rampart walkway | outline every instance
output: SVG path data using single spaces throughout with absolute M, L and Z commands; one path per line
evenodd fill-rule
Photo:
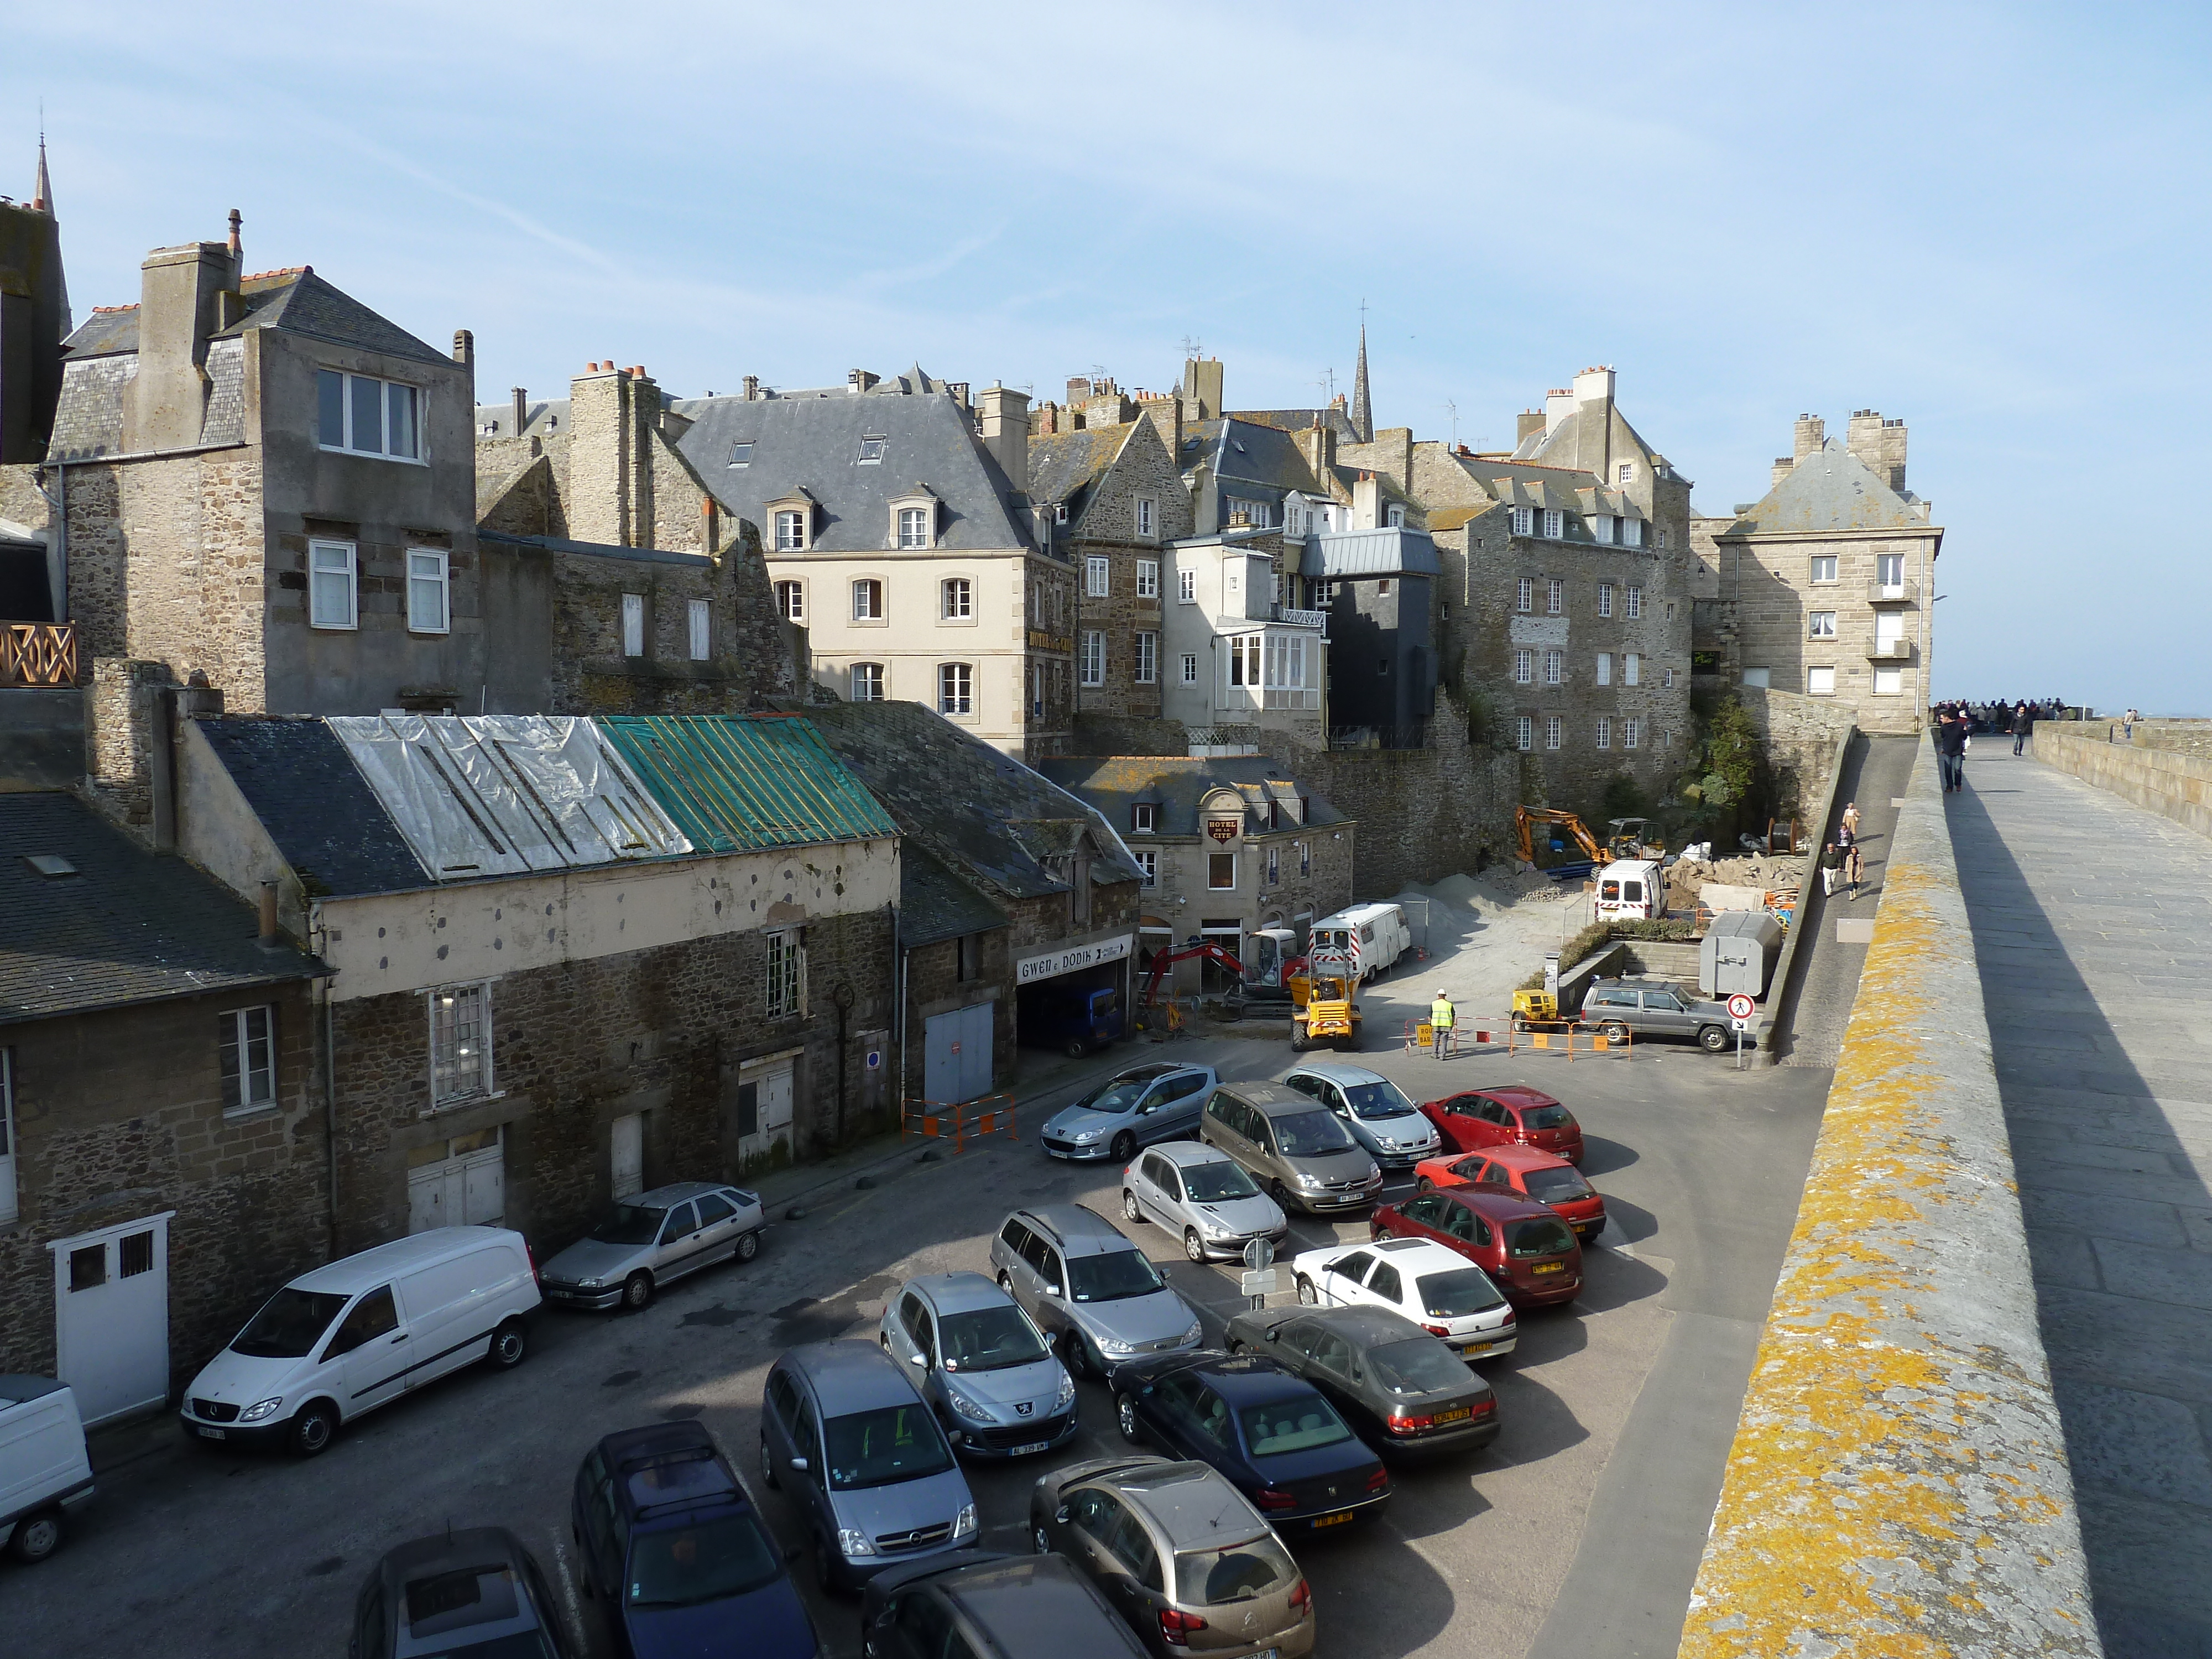
M 2073 1470 L 2099 1624 L 2112 1659 L 2212 1654 L 2212 842 L 2081 781 L 1992 746 L 1969 757 L 1967 792 L 1946 798 L 2024 1210 L 2043 1329 Z

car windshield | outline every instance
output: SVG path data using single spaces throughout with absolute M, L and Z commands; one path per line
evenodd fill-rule
M 1348 1132 L 1333 1113 L 1324 1110 L 1313 1110 L 1272 1119 L 1282 1155 L 1293 1158 L 1322 1155 L 1344 1150 L 1355 1145 Z
M 1563 1106 L 1552 1104 L 1525 1110 L 1522 1115 L 1524 1127 L 1531 1130 L 1541 1130 L 1574 1127 L 1576 1121 L 1570 1111 Z
M 1578 1173 L 1571 1169 L 1540 1169 L 1526 1172 L 1524 1178 L 1528 1194 L 1540 1201 L 1556 1203 L 1590 1197 L 1592 1191 Z
M 1375 1376 L 1386 1388 L 1401 1395 L 1418 1395 L 1468 1388 L 1472 1377 L 1466 1363 L 1431 1336 L 1392 1342 L 1370 1351 L 1368 1359 Z
M 1141 1251 L 1133 1248 L 1068 1260 L 1069 1294 L 1077 1303 L 1098 1303 L 1148 1295 L 1164 1287 L 1157 1270 Z
M 278 1358 L 301 1358 L 309 1352 L 346 1304 L 349 1297 L 342 1294 L 310 1292 L 288 1287 L 276 1293 L 230 1345 L 232 1352 L 248 1357 Z
M 612 1216 L 594 1227 L 589 1236 L 592 1241 L 622 1245 L 644 1245 L 656 1242 L 668 1210 L 665 1208 L 633 1205 L 620 1205 Z
M 1423 1306 L 1430 1317 L 1460 1317 L 1487 1310 L 1498 1306 L 1504 1300 L 1485 1273 L 1480 1268 L 1466 1268 L 1420 1276 L 1418 1282 Z
M 1076 1102 L 1075 1108 L 1109 1114 L 1121 1114 L 1133 1110 L 1152 1081 L 1150 1078 L 1130 1079 L 1113 1079 Z
M 738 1515 L 679 1528 L 638 1534 L 632 1543 L 626 1593 L 629 1607 L 665 1607 L 692 1605 L 741 1595 L 774 1581 L 781 1573 L 780 1558 L 752 1516 Z
M 944 1364 L 947 1371 L 967 1372 L 994 1370 L 1036 1363 L 1045 1358 L 1047 1352 L 1039 1335 L 1019 1310 L 1009 1304 L 942 1316 L 939 1327 L 939 1339 Z
M 1417 1109 L 1407 1097 L 1394 1084 L 1381 1079 L 1370 1083 L 1343 1085 L 1343 1092 L 1353 1115 L 1364 1120 L 1383 1119 L 1413 1113 Z
M 1174 1559 L 1178 1599 L 1186 1605 L 1213 1606 L 1249 1600 L 1291 1583 L 1297 1572 L 1284 1548 L 1271 1534 L 1264 1534 L 1241 1543 L 1177 1552 Z
M 1327 1401 L 1316 1394 L 1300 1399 L 1285 1400 L 1245 1407 L 1238 1413 L 1247 1445 L 1254 1457 L 1277 1455 L 1335 1443 L 1351 1438 L 1351 1432 Z
M 905 1481 L 943 1472 L 952 1466 L 951 1455 L 927 1407 L 917 1402 L 829 1419 L 825 1425 L 830 1486 L 841 1490 L 870 1487 Z
M 1213 1203 L 1256 1196 L 1259 1189 L 1243 1167 L 1229 1160 L 1182 1167 L 1181 1174 L 1188 1200 L 1200 1203 Z
M 1522 1220 L 1507 1224 L 1504 1230 L 1508 1249 L 1513 1256 L 1520 1258 L 1537 1257 L 1565 1253 L 1573 1248 L 1573 1232 L 1563 1223 L 1554 1218 Z

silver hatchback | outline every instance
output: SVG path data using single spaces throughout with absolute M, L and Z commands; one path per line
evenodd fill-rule
M 567 1306 L 598 1309 L 645 1307 L 661 1286 L 719 1261 L 750 1261 L 757 1255 L 765 1222 L 758 1195 L 735 1187 L 694 1182 L 667 1184 L 618 1202 L 614 1212 L 582 1239 L 551 1257 L 538 1272 L 544 1299 Z
M 911 1278 L 887 1301 L 879 1325 L 878 1340 L 935 1410 L 954 1447 L 976 1457 L 1014 1457 L 1049 1450 L 1073 1437 L 1078 1427 L 1073 1382 L 1036 1325 L 1009 1295 L 981 1273 L 961 1272 Z
M 1261 1238 L 1279 1243 L 1287 1232 L 1287 1219 L 1281 1207 L 1259 1188 L 1244 1168 L 1214 1147 L 1194 1140 L 1176 1140 L 1142 1152 L 1124 1170 L 1122 1200 L 1124 1216 L 1132 1222 L 1150 1221 L 1180 1237 L 1187 1256 L 1194 1262 L 1241 1256 L 1250 1239 Z
M 1198 1347 L 1204 1334 L 1199 1318 L 1143 1252 L 1104 1219 L 1080 1206 L 1063 1205 L 1017 1211 L 1006 1220 L 992 1243 L 990 1255 L 1000 1284 L 1056 1343 L 1071 1372 L 1100 1375 L 1115 1364 L 1142 1355 L 1185 1352 Z

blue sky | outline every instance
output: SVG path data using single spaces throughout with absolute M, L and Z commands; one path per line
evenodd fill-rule
M 1823 414 L 1834 434 L 1863 406 L 1910 422 L 1909 481 L 1946 527 L 1935 662 L 1938 695 L 2037 695 L 2210 714 L 2199 634 L 2212 599 L 2193 499 L 2205 471 L 2191 408 L 2206 373 L 2208 9 L 2199 7 L 1438 7 L 569 5 L 131 6 L 91 2 L 0 24 L 0 161 L 27 188 L 42 99 L 75 307 L 131 301 L 146 248 L 220 234 L 239 206 L 252 269 L 306 263 L 430 342 L 476 331 L 481 395 L 558 392 L 589 358 L 643 364 L 674 392 L 829 383 L 856 366 L 1054 389 L 1096 366 L 1131 387 L 1171 384 L 1187 338 L 1224 359 L 1231 407 L 1311 403 L 1327 371 L 1348 385 L 1364 298 L 1378 422 L 1489 447 L 1510 443 L 1513 414 L 1589 362 L 1615 366 L 1625 410 L 1715 514 L 1758 496 L 1800 410 Z

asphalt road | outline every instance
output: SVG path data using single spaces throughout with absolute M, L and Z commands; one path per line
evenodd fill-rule
M 1386 1521 L 1363 1535 L 1304 1547 L 1328 1656 L 1672 1652 L 1756 1336 L 1794 1214 L 1826 1087 L 1826 1074 L 1798 1067 L 1735 1073 L 1723 1057 L 1647 1043 L 1632 1058 L 1362 1056 L 1422 1098 L 1474 1083 L 1528 1081 L 1566 1100 L 1586 1126 L 1589 1176 L 1607 1198 L 1613 1222 L 1587 1264 L 1588 1291 L 1575 1308 L 1524 1318 L 1519 1352 L 1484 1366 L 1501 1396 L 1500 1438 L 1462 1462 L 1405 1472 Z M 911 1273 L 985 1266 L 989 1233 L 1016 1203 L 1073 1198 L 1117 1216 L 1118 1170 L 1052 1164 L 1028 1140 L 884 1170 L 872 1189 L 838 1188 L 771 1232 L 758 1259 L 684 1282 L 638 1316 L 545 1315 L 515 1372 L 465 1372 L 363 1419 L 313 1464 L 202 1447 L 158 1433 L 143 1455 L 107 1472 L 64 1551 L 35 1570 L 0 1564 L 9 1651 L 57 1659 L 143 1650 L 234 1659 L 341 1651 L 352 1594 L 382 1551 L 450 1525 L 508 1525 L 539 1552 L 589 1652 L 612 1652 L 596 1607 L 574 1594 L 567 1495 L 578 1461 L 600 1434 L 659 1418 L 701 1417 L 751 1480 L 765 1369 L 787 1346 L 844 1334 L 870 1337 L 888 1292 Z M 987 1544 L 1018 1549 L 1032 1466 L 971 1468 Z M 1153 1229 L 1133 1230 L 1217 1332 L 1241 1303 L 1231 1270 L 1194 1269 Z M 1232 1077 L 1281 1076 L 1293 1058 L 1281 1043 L 1218 1039 L 1176 1045 Z M 1081 1435 L 1059 1455 L 1070 1462 L 1120 1446 L 1103 1389 L 1084 1383 Z M 816 1608 L 832 1653 L 857 1652 L 856 1618 L 849 1602 Z M 1304 1246 L 1364 1235 L 1364 1224 L 1300 1222 Z M 794 1542 L 790 1514 L 772 1494 L 768 1512 Z M 1136 1047 L 1110 1057 L 1118 1065 L 1164 1052 Z

